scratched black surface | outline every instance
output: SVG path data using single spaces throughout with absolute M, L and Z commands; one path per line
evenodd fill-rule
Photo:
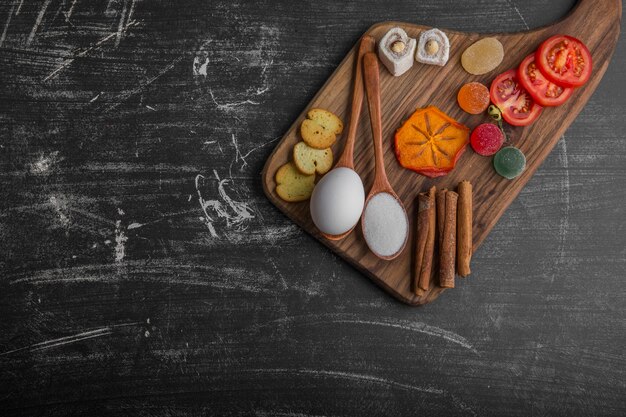
M 476 253 L 471 277 L 427 307 L 416 309 L 399 304 L 290 223 L 263 197 L 259 173 L 273 146 L 362 33 L 376 21 L 394 19 L 470 31 L 515 31 L 547 24 L 566 14 L 574 0 L 409 1 L 315 2 L 267 1 L 1 0 L 0 5 L 0 403 L 1 415 L 244 415 L 271 416 L 408 415 L 626 415 L 626 291 L 625 166 L 626 48 L 621 41 L 603 82 L 562 141 Z

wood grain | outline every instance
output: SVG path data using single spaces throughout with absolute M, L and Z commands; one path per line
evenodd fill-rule
M 364 76 L 373 142 L 375 166 L 374 167 L 374 180 L 365 199 L 363 214 L 364 217 L 370 202 L 373 197 L 381 193 L 386 193 L 393 197 L 401 209 L 403 215 L 406 219 L 406 212 L 402 203 L 389 183 L 385 168 L 382 132 L 382 117 L 380 93 L 379 68 L 378 60 L 374 52 L 370 52 L 363 57 Z M 389 261 L 399 256 L 407 243 L 408 232 L 402 243 L 402 248 L 390 255 L 384 255 L 371 251 L 382 260 Z M 361 221 L 362 229 L 361 227 L 362 235 L 365 235 L 365 225 Z
M 294 417 L 391 415 L 624 417 L 625 411 L 626 263 L 626 140 L 626 94 L 626 43 L 620 38 L 612 63 L 589 102 L 474 255 L 471 279 L 460 280 L 436 302 L 417 310 L 393 299 L 275 208 L 263 193 L 259 173 L 275 145 L 369 26 L 383 20 L 397 20 L 473 32 L 517 31 L 554 22 L 574 7 L 575 0 L 529 0 L 311 1 L 183 0 L 179 1 L 55 0 L 49 3 L 30 45 L 25 45 L 47 0 L 0 0 L 0 337 L 0 416 L 219 416 Z M 207 206 L 216 236 L 209 230 L 203 206 Z M 370 129 L 365 107 L 360 129 Z M 116 42 L 122 17 L 127 24 Z
M 548 155 L 589 99 L 606 71 L 619 37 L 621 18 L 621 1 L 603 1 L 603 7 L 597 7 L 594 1 L 582 0 L 568 16 L 555 24 L 531 31 L 511 34 L 492 34 L 504 45 L 505 55 L 503 62 L 491 73 L 481 76 L 469 76 L 460 65 L 460 54 L 475 41 L 488 35 L 445 30 L 450 40 L 451 50 L 449 62 L 444 68 L 417 64 L 401 77 L 394 77 L 386 71 L 381 71 L 380 78 L 383 113 L 383 134 L 386 139 L 385 163 L 389 180 L 406 207 L 408 213 L 416 213 L 416 195 L 433 185 L 453 190 L 460 181 L 469 180 L 475 187 L 473 213 L 473 247 L 478 248 L 504 212 Z M 576 91 L 572 98 L 562 106 L 545 110 L 539 120 L 531 126 L 511 129 L 507 133 L 510 143 L 521 149 L 527 157 L 526 171 L 513 181 L 499 177 L 491 167 L 492 160 L 469 151 L 460 158 L 455 169 L 443 178 L 432 180 L 403 169 L 396 162 L 393 153 L 392 137 L 395 130 L 417 108 L 434 105 L 471 128 L 487 120 L 485 116 L 472 116 L 465 113 L 457 106 L 455 98 L 458 90 L 465 82 L 477 81 L 489 86 L 495 75 L 516 66 L 545 39 L 553 34 L 573 34 L 584 41 L 591 51 L 594 62 L 594 71 L 588 83 Z M 392 262 L 382 262 L 369 251 L 358 229 L 341 241 L 330 241 L 323 238 L 311 222 L 307 202 L 292 204 L 282 201 L 275 193 L 274 175 L 277 169 L 288 160 L 291 148 L 299 140 L 296 132 L 306 110 L 286 133 L 269 158 L 262 173 L 264 190 L 269 199 L 293 221 L 398 299 L 410 305 L 420 305 L 434 300 L 443 290 L 433 284 L 429 292 L 418 298 L 411 290 L 411 250 L 406 250 Z M 325 108 L 345 119 L 353 71 L 354 47 L 308 106 Z M 356 141 L 355 168 L 367 185 L 373 182 L 373 165 L 371 148 L 368 144 L 369 131 L 362 124 Z M 416 38 L 428 27 L 398 22 L 383 22 L 373 26 L 365 33 L 379 40 L 391 27 L 399 26 L 405 29 L 410 37 Z M 413 242 L 413 226 L 408 240 Z
M 352 96 L 349 125 L 347 134 L 345 138 L 345 143 L 341 155 L 337 160 L 333 168 L 344 167 L 354 171 L 354 145 L 362 108 L 364 94 L 363 71 L 363 66 L 357 63 L 362 62 L 363 57 L 367 52 L 371 52 L 375 50 L 375 40 L 371 37 L 365 36 L 361 38 L 356 56 L 356 60 L 357 64 L 354 69 Z M 356 225 L 356 223 L 351 229 L 343 233 L 336 235 L 332 235 L 321 232 L 321 234 L 325 239 L 334 240 L 339 240 L 344 238 L 351 233 Z

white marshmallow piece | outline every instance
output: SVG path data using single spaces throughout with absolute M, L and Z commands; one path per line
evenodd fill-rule
M 413 58 L 417 43 L 415 39 L 409 38 L 405 31 L 397 26 L 388 31 L 380 41 L 378 45 L 378 54 L 379 58 L 393 76 L 399 76 L 403 74 L 411 68 L 413 64 Z M 392 45 L 398 41 L 402 42 L 405 46 L 403 50 L 399 52 L 392 51 Z
M 418 62 L 426 64 L 444 66 L 447 62 L 449 58 L 449 54 L 450 46 L 448 37 L 445 33 L 438 29 L 434 28 L 424 32 L 420 36 L 415 58 Z M 437 43 L 438 49 L 434 54 L 429 54 L 427 51 L 427 45 L 429 41 L 433 41 Z

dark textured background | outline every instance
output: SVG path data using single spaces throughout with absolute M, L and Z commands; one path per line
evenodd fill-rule
M 318 1 L 305 3 L 288 1 L 0 0 L 0 354 L 0 415 L 234 415 L 281 416 L 444 415 L 517 416 L 626 414 L 626 231 L 625 226 L 626 130 L 626 48 L 621 41 L 602 83 L 580 116 L 474 256 L 472 276 L 425 308 L 411 308 L 398 303 L 291 223 L 263 197 L 259 172 L 276 142 L 359 37 L 374 22 L 393 19 L 469 31 L 516 31 L 548 24 L 567 13 L 575 0 Z

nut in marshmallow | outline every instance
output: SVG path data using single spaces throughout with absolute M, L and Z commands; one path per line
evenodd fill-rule
M 405 31 L 397 26 L 388 31 L 380 41 L 378 45 L 378 54 L 379 58 L 393 76 L 400 76 L 411 68 L 413 64 L 415 51 L 417 43 L 416 39 L 409 38 Z

